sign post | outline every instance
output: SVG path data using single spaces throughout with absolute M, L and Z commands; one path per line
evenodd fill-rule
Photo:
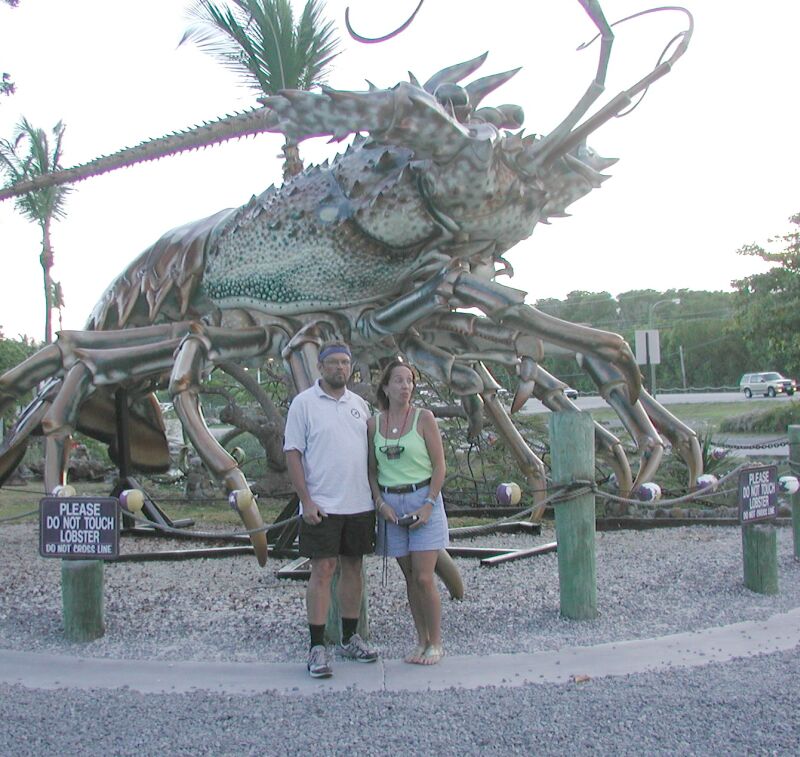
M 120 521 L 119 500 L 111 497 L 52 497 L 43 497 L 40 503 L 40 529 L 39 552 L 42 557 L 62 558 L 62 612 L 65 635 L 71 641 L 85 642 L 101 637 L 105 632 L 103 591 L 104 581 L 104 560 L 118 557 Z
M 792 514 L 792 524 L 794 556 L 795 560 L 800 560 L 800 491 L 791 494 Z M 796 475 L 800 468 L 800 425 L 788 425 L 789 449 L 789 457 L 791 469 Z
M 635 330 L 635 355 L 637 364 L 648 366 L 650 377 L 650 383 L 649 390 L 652 396 L 656 396 L 655 366 L 660 364 L 660 341 L 659 332 L 657 329 Z
M 776 466 L 764 466 L 743 470 L 739 476 L 739 517 L 742 530 L 744 577 L 745 586 L 755 592 L 765 594 L 778 594 L 777 556 L 777 533 L 773 522 L 777 515 L 777 495 L 778 487 Z

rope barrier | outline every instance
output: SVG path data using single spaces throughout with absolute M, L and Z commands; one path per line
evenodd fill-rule
M 564 502 L 585 494 L 592 490 L 594 485 L 590 482 L 576 482 L 559 487 L 553 494 L 541 501 L 512 515 L 497 519 L 491 523 L 473 526 L 468 526 L 450 529 L 449 533 L 452 538 L 468 538 L 475 535 L 481 535 L 485 533 L 489 533 L 499 525 L 517 521 L 531 514 L 534 510 L 552 503 Z M 571 492 L 570 496 L 564 496 L 565 492 Z
M 733 449 L 766 449 L 790 445 L 788 437 L 780 438 L 768 441 L 756 443 L 742 444 L 726 441 L 719 441 L 712 438 L 711 441 L 712 443 L 722 447 L 727 447 Z
M 168 534 L 187 535 L 197 538 L 222 539 L 233 539 L 243 535 L 250 535 L 258 533 L 264 533 L 284 527 L 298 520 L 303 516 L 299 514 L 278 522 L 253 529 L 229 531 L 202 531 L 179 528 L 165 524 L 158 523 L 126 511 L 125 515 L 137 523 L 163 531 Z

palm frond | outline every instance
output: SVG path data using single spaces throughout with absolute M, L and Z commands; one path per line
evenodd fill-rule
M 308 0 L 297 25 L 290 0 L 231 0 L 231 5 L 222 5 L 210 0 L 197 0 L 187 13 L 196 23 L 185 32 L 179 44 L 192 41 L 239 75 L 245 84 L 258 90 L 263 94 L 272 95 L 283 89 L 307 89 L 322 82 L 329 71 L 330 63 L 338 53 L 339 40 L 335 36 L 334 24 L 323 21 L 321 0 Z

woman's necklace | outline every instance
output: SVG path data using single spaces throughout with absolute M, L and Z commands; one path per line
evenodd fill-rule
M 391 423 L 390 412 L 387 412 L 387 420 L 389 423 L 391 433 L 396 434 L 403 428 L 404 428 L 411 408 L 410 403 L 406 410 L 403 420 L 402 424 L 398 427 L 391 427 Z

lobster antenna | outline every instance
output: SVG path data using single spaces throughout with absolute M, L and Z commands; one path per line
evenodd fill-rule
M 660 61 L 656 67 L 629 88 L 621 92 L 598 111 L 581 123 L 575 125 L 602 91 L 602 86 L 589 89 L 569 117 L 539 143 L 535 160 L 537 165 L 547 165 L 586 140 L 586 137 L 611 119 L 619 116 L 625 109 L 629 109 L 635 96 L 648 89 L 650 85 L 671 71 L 673 66 L 686 52 L 694 30 L 694 20 L 692 14 L 685 8 L 678 6 L 666 6 L 639 12 L 616 23 L 649 13 L 675 9 L 685 14 L 689 20 L 689 28 L 674 37 L 667 49 L 674 41 L 680 39 L 679 43 L 668 59 Z M 590 41 L 577 49 L 582 49 L 592 42 Z
M 362 43 L 369 44 L 384 42 L 396 36 L 406 29 L 411 23 L 424 3 L 424 0 L 420 0 L 417 7 L 408 19 L 399 27 L 393 31 L 383 36 L 376 38 L 371 38 L 365 37 L 355 32 L 350 23 L 349 16 L 349 5 L 345 10 L 345 25 L 350 36 L 357 41 Z
M 644 10 L 630 15 L 614 22 L 609 25 L 612 28 L 632 19 L 652 13 L 664 11 L 669 11 L 674 10 L 683 12 L 689 15 L 691 24 L 691 15 L 687 9 L 679 6 L 662 6 Z M 655 68 L 657 68 L 664 60 L 668 51 L 676 41 L 687 35 L 691 36 L 691 27 L 688 32 L 684 31 L 677 34 L 667 43 L 657 61 Z M 625 110 L 617 114 L 615 118 L 621 118 L 630 114 L 640 105 L 650 87 L 649 83 L 638 97 L 637 101 Z M 585 49 L 592 45 L 601 35 L 598 33 L 594 37 L 578 46 L 575 50 L 580 51 Z

